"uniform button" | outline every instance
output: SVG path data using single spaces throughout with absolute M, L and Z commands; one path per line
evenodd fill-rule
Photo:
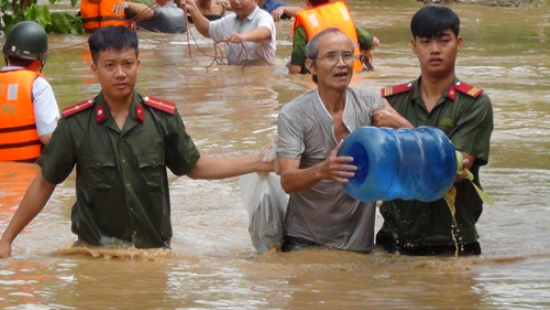
M 123 159 L 122 162 L 124 164 L 127 162 Z
M 133 212 L 135 210 L 132 208 L 130 208 L 130 211 Z

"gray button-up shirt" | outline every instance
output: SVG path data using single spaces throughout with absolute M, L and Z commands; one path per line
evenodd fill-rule
M 365 203 L 354 199 L 345 191 L 342 184 L 331 180 L 323 180 L 309 189 L 290 194 L 288 206 L 284 224 L 284 231 L 286 235 L 303 238 L 319 244 L 336 248 L 361 252 L 370 252 L 374 245 L 374 233 L 375 203 Z M 278 139 L 277 154 L 283 158 L 296 159 L 300 160 L 300 168 L 304 169 L 315 165 L 325 160 L 338 143 L 334 134 L 333 119 L 321 101 L 317 90 L 312 90 L 302 95 L 283 106 L 278 119 Z M 383 101 L 379 94 L 367 90 L 348 87 L 343 115 L 343 122 L 350 132 L 360 127 L 370 125 L 372 114 L 375 110 L 383 108 Z

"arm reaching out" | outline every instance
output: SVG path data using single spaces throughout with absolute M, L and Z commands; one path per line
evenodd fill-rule
M 50 183 L 44 179 L 41 172 L 39 172 L 27 190 L 19 207 L 13 217 L 10 223 L 4 232 L 0 240 L 0 258 L 5 258 L 11 256 L 11 246 L 14 240 L 18 235 L 36 216 L 44 207 L 57 185 Z
M 338 143 L 338 144 L 331 152 L 328 158 L 322 162 L 309 168 L 303 169 L 299 169 L 300 160 L 278 157 L 280 168 L 281 183 L 285 192 L 289 194 L 310 188 L 322 180 L 331 180 L 342 183 L 347 183 L 349 178 L 353 177 L 357 167 L 348 163 L 353 162 L 353 158 L 348 156 L 337 156 L 339 150 L 342 144 L 343 140 Z
M 182 4 L 187 12 L 191 15 L 194 24 L 198 32 L 202 35 L 206 37 L 210 37 L 208 33 L 210 22 L 207 18 L 203 16 L 196 4 L 195 0 L 182 0 Z
M 289 6 L 281 6 L 271 12 L 271 14 L 275 22 L 279 22 L 283 16 L 284 15 L 286 15 L 290 17 L 294 17 L 298 11 L 302 10 L 303 9 L 299 7 Z
M 128 9 L 136 13 L 138 18 L 145 19 L 149 19 L 153 16 L 154 12 L 153 8 L 141 3 L 124 1 L 122 2 L 116 3 L 112 10 L 115 13 L 123 13 L 125 9 Z
M 254 42 L 257 43 L 262 42 L 271 38 L 271 30 L 265 26 L 261 26 L 250 32 L 240 33 L 232 33 L 228 36 L 227 41 L 231 43 Z
M 384 108 L 374 111 L 372 118 L 372 122 L 374 126 L 381 127 L 388 127 L 396 129 L 401 128 L 415 128 L 409 121 L 402 116 L 390 105 L 386 99 L 384 99 Z
M 269 143 L 261 152 L 254 156 L 241 158 L 219 158 L 215 157 L 201 156 L 193 169 L 188 175 L 191 179 L 220 179 L 238 176 L 244 174 L 254 172 L 274 172 L 274 161 L 268 162 L 263 160 L 265 154 L 269 151 L 272 146 Z
M 373 52 L 376 47 L 380 44 L 380 42 L 377 37 L 373 37 L 373 41 L 371 46 L 367 49 L 362 51 L 363 57 L 364 55 L 364 62 L 371 64 L 372 67 L 373 59 Z

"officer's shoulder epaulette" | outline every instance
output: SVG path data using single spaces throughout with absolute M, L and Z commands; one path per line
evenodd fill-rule
M 143 103 L 150 107 L 157 109 L 170 114 L 174 114 L 176 109 L 176 104 L 172 102 L 157 98 L 148 96 L 144 96 L 143 99 Z
M 462 93 L 466 94 L 472 97 L 476 98 L 482 94 L 483 93 L 483 89 L 482 89 L 472 86 L 460 81 L 459 81 L 454 84 L 454 88 L 458 91 Z
M 63 117 L 67 117 L 87 109 L 93 106 L 94 105 L 94 101 L 93 99 L 90 99 L 83 101 L 74 105 L 62 109 L 62 113 Z
M 381 96 L 384 97 L 390 96 L 409 91 L 413 88 L 413 83 L 406 83 L 400 85 L 392 86 L 381 89 Z

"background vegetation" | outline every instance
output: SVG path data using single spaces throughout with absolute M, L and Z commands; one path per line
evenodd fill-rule
M 0 9 L 1 17 L 0 30 L 7 34 L 10 30 L 17 22 L 25 20 L 35 21 L 43 27 L 48 33 L 52 32 L 64 34 L 72 34 L 83 33 L 84 31 L 80 17 L 76 17 L 74 13 L 64 12 L 50 12 L 47 6 L 37 4 L 37 0 L 0 0 Z M 78 0 L 63 0 L 66 1 L 70 1 L 71 7 L 76 7 Z M 47 0 L 53 5 L 62 0 Z

